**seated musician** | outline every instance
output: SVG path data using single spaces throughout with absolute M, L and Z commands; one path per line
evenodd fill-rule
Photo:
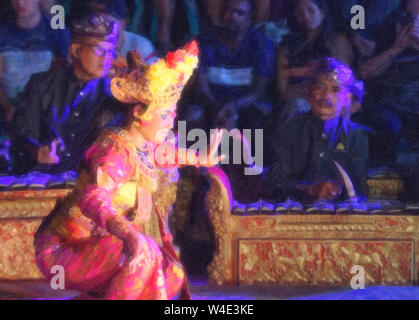
M 71 37 L 70 54 L 72 62 L 68 64 L 64 61 L 55 63 L 49 71 L 33 75 L 18 99 L 11 127 L 12 146 L 11 151 L 16 173 L 25 173 L 31 170 L 43 171 L 51 173 L 76 170 L 82 155 L 98 132 L 92 132 L 93 116 L 103 102 L 110 97 L 110 81 L 107 75 L 114 57 L 119 25 L 115 18 L 101 13 L 91 13 L 73 21 L 71 27 Z
M 311 105 L 311 111 L 290 120 L 283 125 L 271 141 L 275 160 L 268 177 L 269 183 L 272 187 L 275 199 L 281 201 L 289 197 L 302 201 L 331 200 L 338 198 L 342 191 L 341 183 L 337 183 L 340 177 L 336 169 L 335 161 L 347 172 L 353 183 L 357 194 L 367 196 L 368 191 L 366 182 L 368 155 L 368 141 L 366 132 L 357 124 L 349 120 L 347 110 L 352 101 L 352 95 L 356 81 L 350 68 L 334 58 L 325 58 L 320 60 L 309 90 L 308 100 Z

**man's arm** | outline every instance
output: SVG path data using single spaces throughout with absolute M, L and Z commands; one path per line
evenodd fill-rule
M 217 100 L 211 91 L 209 84 L 208 79 L 204 71 L 203 70 L 199 70 L 197 78 L 198 84 L 198 88 L 199 92 L 205 100 L 207 100 L 210 104 L 215 105 L 219 105 L 218 101 Z
M 245 107 L 251 106 L 255 103 L 260 100 L 266 91 L 267 85 L 269 81 L 269 79 L 260 76 L 256 76 L 253 82 L 252 87 L 250 93 L 242 97 L 236 101 L 236 105 L 238 109 Z
M 368 79 L 377 76 L 381 74 L 389 68 L 392 64 L 394 59 L 408 47 L 411 43 L 410 37 L 412 26 L 410 25 L 405 25 L 398 29 L 396 38 L 392 46 L 380 54 L 367 60 L 363 63 L 361 65 L 359 69 L 359 74 L 362 79 Z
M 250 92 L 246 95 L 238 99 L 228 102 L 221 107 L 216 115 L 217 122 L 220 124 L 227 120 L 226 126 L 230 129 L 234 124 L 238 116 L 238 112 L 243 108 L 249 107 L 253 105 L 258 102 L 265 92 L 269 79 L 264 78 L 259 76 L 255 76 L 252 85 Z
M 262 33 L 257 33 L 256 42 L 256 53 L 254 69 L 253 68 L 254 77 L 250 91 L 247 95 L 242 97 L 235 102 L 237 109 L 254 105 L 258 101 L 262 98 L 266 91 L 267 86 L 270 80 L 274 77 L 275 53 L 272 42 Z
M 220 104 L 215 97 L 211 91 L 208 80 L 207 76 L 203 70 L 199 70 L 197 75 L 198 89 L 198 100 L 201 105 L 206 108 L 210 115 L 212 119 L 215 119 L 217 115 L 221 108 Z

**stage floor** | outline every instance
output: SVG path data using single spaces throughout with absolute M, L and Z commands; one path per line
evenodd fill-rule
M 390 287 L 380 286 L 368 287 L 363 290 L 352 290 L 347 287 L 294 287 L 278 286 L 248 287 L 244 286 L 240 287 L 216 287 L 208 285 L 206 279 L 199 277 L 195 277 L 190 280 L 192 293 L 194 300 L 285 300 L 289 299 L 296 300 L 419 300 L 419 287 Z M 53 290 L 46 281 L 0 281 L 0 300 L 68 300 L 77 296 L 79 292 L 64 290 Z

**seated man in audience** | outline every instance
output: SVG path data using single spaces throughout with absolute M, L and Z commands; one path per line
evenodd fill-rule
M 67 57 L 70 39 L 69 30 L 57 30 L 51 29 L 50 18 L 43 15 L 40 4 L 40 0 L 8 0 L 15 13 L 15 19 L 0 26 L 0 83 L 6 96 L 1 98 L 11 100 L 15 99 L 18 93 L 22 91 L 32 74 L 47 71 L 50 67 L 53 57 Z
M 253 19 L 255 11 L 255 2 L 250 0 L 225 0 L 221 18 L 222 26 L 199 36 L 202 55 L 200 69 L 198 75 L 198 86 L 197 103 L 190 106 L 187 111 L 186 120 L 224 127 L 229 128 L 262 128 L 263 118 L 271 112 L 271 105 L 267 103 L 262 103 L 266 87 L 273 75 L 274 55 L 273 45 L 265 35 L 253 29 Z
M 0 140 L 1 158 L 4 165 L 0 165 L 1 168 L 9 168 L 10 164 L 6 164 L 9 157 L 8 148 L 10 144 L 9 135 L 9 129 L 10 123 L 14 110 L 14 104 L 16 96 L 22 91 L 32 74 L 45 71 L 49 69 L 54 56 L 59 57 L 64 57 L 67 55 L 69 43 L 69 34 L 68 30 L 52 30 L 48 17 L 42 14 L 40 0 L 5 0 L 2 6 L 4 20 L 0 26 L 0 123 Z
M 119 25 L 115 18 L 102 14 L 90 14 L 72 23 L 71 31 L 72 35 L 70 51 L 73 65 L 61 64 L 57 63 L 50 71 L 34 75 L 29 82 L 17 103 L 16 110 L 12 125 L 12 150 L 15 167 L 18 172 L 24 172 L 34 168 L 44 171 L 64 171 L 76 169 L 80 157 L 94 135 L 93 116 L 97 109 L 110 94 L 109 86 L 110 82 L 106 77 L 115 54 L 115 49 Z
M 340 180 L 334 161 L 346 170 L 352 181 L 358 196 L 367 196 L 368 191 L 366 181 L 367 176 L 368 148 L 367 135 L 361 127 L 348 119 L 346 109 L 352 104 L 352 93 L 355 80 L 351 69 L 336 59 L 324 58 L 318 64 L 313 81 L 309 89 L 308 100 L 311 106 L 311 111 L 290 120 L 280 129 L 278 134 L 271 141 L 276 160 L 271 169 L 268 182 L 274 189 L 273 198 L 282 201 L 289 197 L 301 201 L 332 200 L 338 197 L 342 190 L 341 185 L 335 181 Z

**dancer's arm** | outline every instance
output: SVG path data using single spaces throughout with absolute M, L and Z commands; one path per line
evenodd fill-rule
M 82 196 L 80 206 L 82 213 L 112 234 L 121 239 L 125 239 L 130 231 L 130 227 L 131 223 L 122 216 L 117 215 L 117 212 L 112 203 L 112 199 L 120 187 L 131 179 L 135 174 L 135 164 L 130 162 L 129 152 L 116 143 L 110 143 L 104 146 L 101 141 L 93 145 L 86 153 L 84 161 L 88 168 L 90 174 L 93 178 L 93 182 L 86 187 Z
M 101 141 L 92 146 L 86 153 L 85 160 L 91 174 L 94 178 L 94 182 L 87 186 L 82 197 L 80 207 L 83 214 L 90 218 L 110 233 L 124 242 L 124 252 L 128 255 L 130 272 L 135 269 L 136 259 L 141 256 L 143 250 L 142 247 L 147 240 L 146 236 L 141 234 L 135 229 L 134 225 L 123 216 L 118 214 L 112 203 L 112 199 L 121 186 L 135 176 L 135 163 L 131 162 L 131 158 L 128 151 L 115 142 L 105 147 Z

